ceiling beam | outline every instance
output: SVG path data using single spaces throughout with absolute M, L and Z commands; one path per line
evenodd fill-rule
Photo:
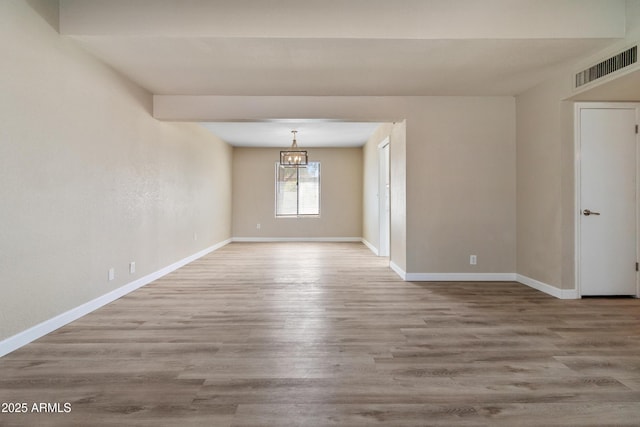
M 65 35 L 86 36 L 114 35 L 127 36 L 281 38 L 354 38 L 377 39 L 509 39 L 621 38 L 625 36 L 625 0 L 619 0 L 386 0 L 335 0 L 313 1 L 287 0 L 162 0 L 60 0 L 60 32 Z
M 240 120 L 257 121 L 289 119 L 289 121 L 315 119 L 338 121 L 367 122 L 398 122 L 414 114 L 420 114 L 421 106 L 428 97 L 414 96 L 195 96 L 153 95 L 153 116 L 162 121 L 228 122 Z

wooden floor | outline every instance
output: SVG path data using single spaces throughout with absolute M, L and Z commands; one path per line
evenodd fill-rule
M 565 426 L 640 425 L 640 300 L 628 299 L 559 300 L 516 283 L 405 283 L 388 269 L 386 259 L 374 257 L 364 245 L 352 243 L 233 243 L 21 349 L 0 359 L 0 402 L 39 403 L 71 403 L 71 413 L 0 414 L 1 426 L 309 426 L 322 425 Z

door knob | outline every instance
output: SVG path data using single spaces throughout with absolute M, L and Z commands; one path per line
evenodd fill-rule
M 589 209 L 585 209 L 583 212 L 583 213 L 585 216 L 596 215 L 600 215 L 600 213 L 598 212 L 590 211 Z

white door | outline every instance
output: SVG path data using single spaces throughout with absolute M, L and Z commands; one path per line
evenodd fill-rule
M 379 145 L 379 188 L 378 192 L 379 198 L 379 243 L 378 256 L 390 256 L 390 173 L 389 140 L 387 139 Z
M 581 295 L 636 295 L 636 260 L 637 241 L 636 224 L 637 218 L 636 205 L 636 167 L 637 161 L 636 110 L 635 106 L 627 108 L 580 108 L 580 210 L 579 214 L 580 244 L 579 275 Z

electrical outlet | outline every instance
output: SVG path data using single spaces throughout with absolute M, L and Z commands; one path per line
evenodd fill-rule
M 198 236 L 196 232 L 194 232 L 193 236 L 193 240 L 196 241 L 198 240 Z
M 115 279 L 115 269 L 113 267 L 108 270 L 108 280 L 111 281 Z
M 477 256 L 475 255 L 470 255 L 470 265 L 476 265 L 477 263 Z
M 134 274 L 136 270 L 136 263 L 134 262 L 130 262 L 129 266 L 129 270 L 130 274 Z
M 259 229 L 261 229 L 261 224 L 259 223 L 258 222 L 256 228 Z

